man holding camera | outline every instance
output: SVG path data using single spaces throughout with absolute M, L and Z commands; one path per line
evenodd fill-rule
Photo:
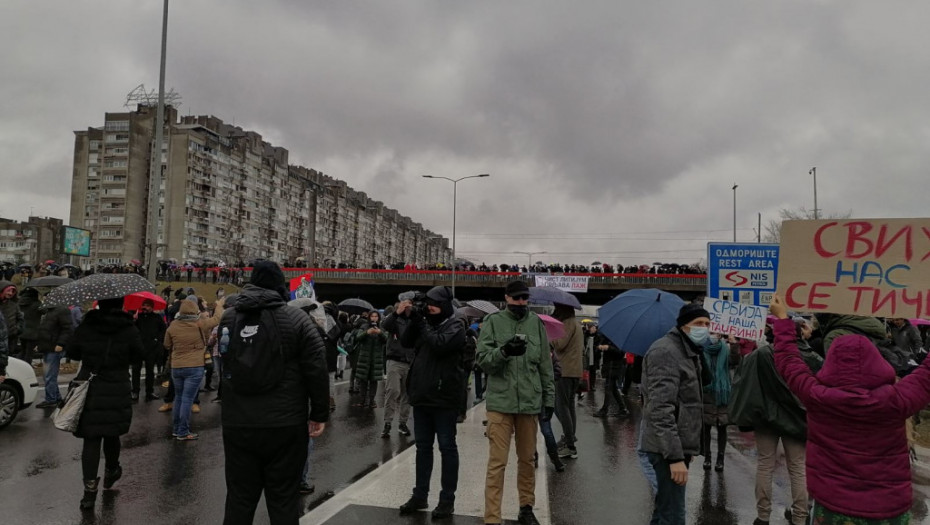
M 401 345 L 400 334 L 406 329 L 410 322 L 410 312 L 406 311 L 402 314 L 397 313 L 402 303 L 398 302 L 393 311 L 387 314 L 381 324 L 383 329 L 388 333 L 388 340 L 386 350 L 386 369 L 387 379 L 385 383 L 384 426 L 381 437 L 386 438 L 390 437 L 391 426 L 395 412 L 399 412 L 398 432 L 406 437 L 412 435 L 407 426 L 410 409 L 406 391 L 407 378 L 414 353 L 414 348 Z M 403 292 L 398 297 L 399 301 L 411 302 L 415 297 L 415 292 Z
M 486 398 L 489 451 L 485 493 L 485 523 L 502 523 L 501 510 L 504 476 L 509 456 L 511 437 L 515 436 L 516 450 L 518 459 L 519 523 L 523 525 L 539 525 L 532 509 L 535 503 L 535 481 L 534 454 L 536 450 L 537 416 L 547 421 L 552 417 L 555 401 L 554 377 L 547 336 L 542 322 L 537 315 L 528 309 L 529 290 L 523 281 L 514 281 L 507 285 L 505 291 L 506 309 L 487 316 L 484 321 L 478 342 L 477 363 L 489 375 Z
M 400 345 L 414 349 L 414 356 L 410 368 L 407 385 L 408 400 L 413 409 L 416 452 L 416 478 L 412 496 L 399 510 L 402 515 L 410 514 L 428 507 L 428 496 L 433 463 L 433 442 L 437 439 L 441 456 L 441 490 L 438 504 L 432 512 L 432 519 L 452 518 L 454 511 L 454 501 L 458 478 L 459 459 L 456 441 L 456 421 L 465 384 L 461 363 L 465 344 L 465 322 L 455 316 L 451 292 L 447 287 L 438 286 L 411 300 L 402 300 L 395 311 L 396 316 L 409 316 L 409 323 L 400 329 Z

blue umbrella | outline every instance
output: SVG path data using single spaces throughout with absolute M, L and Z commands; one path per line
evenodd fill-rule
M 621 350 L 639 355 L 644 355 L 653 342 L 665 335 L 674 326 L 680 310 L 686 303 L 677 295 L 656 289 L 634 289 L 619 295 L 599 309 L 599 330 Z
M 575 296 L 556 287 L 529 287 L 530 295 L 529 302 L 532 304 L 541 304 L 545 305 L 560 304 L 572 307 L 577 310 L 582 310 L 580 302 Z

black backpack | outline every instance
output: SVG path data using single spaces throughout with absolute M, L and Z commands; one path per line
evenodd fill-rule
M 230 339 L 226 352 L 223 356 L 223 365 L 224 375 L 228 380 L 234 392 L 241 395 L 255 395 L 265 393 L 280 384 L 285 372 L 285 360 L 280 332 L 272 309 L 262 309 L 243 312 L 237 312 L 229 334 Z

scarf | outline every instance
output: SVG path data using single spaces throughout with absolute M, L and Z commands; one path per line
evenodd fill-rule
M 197 314 L 183 314 L 175 317 L 175 320 L 182 321 L 195 321 L 199 319 L 201 315 Z
M 705 385 L 705 390 L 714 394 L 715 401 L 717 406 L 727 406 L 729 402 L 731 390 L 731 382 L 728 363 L 729 357 L 729 346 L 723 338 L 714 343 L 708 343 L 704 346 L 701 354 L 705 369 L 711 372 L 713 377 L 709 385 Z

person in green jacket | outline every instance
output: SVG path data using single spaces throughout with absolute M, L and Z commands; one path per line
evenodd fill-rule
M 488 315 L 484 320 L 478 342 L 477 363 L 488 375 L 486 399 L 489 452 L 485 492 L 485 523 L 501 523 L 501 506 L 505 470 L 507 465 L 512 437 L 514 436 L 518 460 L 519 524 L 532 525 L 539 523 L 533 513 L 535 486 L 534 456 L 537 434 L 537 418 L 542 413 L 545 421 L 550 420 L 554 411 L 555 393 L 553 370 L 549 352 L 549 342 L 542 322 L 537 315 L 528 309 L 529 289 L 523 281 L 513 281 L 505 289 L 506 310 Z
M 384 353 L 388 335 L 380 327 L 380 314 L 376 311 L 371 311 L 368 316 L 368 323 L 357 329 L 354 337 L 355 349 L 358 354 L 356 376 L 362 396 L 362 401 L 358 406 L 372 409 L 376 407 L 375 398 L 378 383 L 384 375 Z

